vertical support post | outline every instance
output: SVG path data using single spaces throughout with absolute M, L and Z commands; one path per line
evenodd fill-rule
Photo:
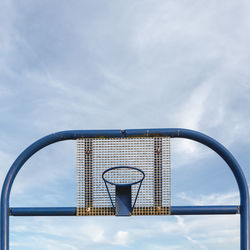
M 154 186 L 155 184 L 154 193 L 154 206 L 157 208 L 161 208 L 162 206 L 162 138 L 157 137 L 159 138 L 154 138 Z
M 9 210 L 9 200 L 8 198 L 9 194 L 3 187 L 2 191 L 1 200 L 1 214 L 0 212 L 1 217 L 0 220 L 1 232 L 0 249 L 3 250 L 9 250 Z M 6 182 L 6 180 L 4 184 L 5 186 Z
M 85 208 L 88 208 L 93 207 L 93 169 L 92 165 L 93 161 L 93 146 L 92 139 L 90 138 L 86 138 L 85 141 Z
M 240 219 L 240 232 L 241 238 L 240 236 L 241 242 L 241 249 L 244 250 L 249 250 L 250 248 L 250 234 L 249 227 L 250 223 L 249 212 L 249 197 L 247 193 L 246 196 L 241 199 L 241 209 L 240 214 L 241 212 Z M 247 183 L 244 184 L 247 185 Z

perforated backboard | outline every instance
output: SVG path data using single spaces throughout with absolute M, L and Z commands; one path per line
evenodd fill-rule
M 111 167 L 122 166 L 136 167 L 145 173 L 145 178 L 142 183 L 135 205 L 132 215 L 166 215 L 170 214 L 170 184 L 171 180 L 170 157 L 170 137 L 130 137 L 128 138 L 83 138 L 77 139 L 77 216 L 99 215 L 103 216 L 115 214 L 111 202 L 108 192 L 102 177 L 103 172 Z M 118 183 L 131 182 L 140 178 L 140 173 L 135 171 L 128 170 L 125 175 L 118 174 L 112 177 L 114 182 Z M 133 204 L 138 190 L 138 184 L 132 186 L 132 202 Z M 107 184 L 109 189 L 111 198 L 115 200 L 115 186 Z

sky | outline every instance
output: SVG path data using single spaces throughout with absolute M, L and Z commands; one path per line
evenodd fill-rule
M 246 0 L 197 1 L 193 0 L 132 0 L 87 1 L 43 0 L 1 0 L 0 5 L 0 157 L 0 186 L 12 163 L 23 150 L 39 138 L 57 131 L 76 129 L 182 128 L 187 128 L 202 132 L 218 140 L 232 152 L 244 171 L 248 184 L 250 183 L 250 79 L 250 3 Z M 196 249 L 231 250 L 240 249 L 239 216 L 156 216 L 123 218 L 111 217 L 10 217 L 10 250 L 79 250 L 84 249 L 105 250 L 124 249 L 163 250 Z M 239 196 L 237 185 L 227 165 L 213 152 L 200 144 L 182 139 L 171 139 L 172 180 L 171 195 L 172 205 L 239 205 Z M 51 145 L 38 152 L 26 163 L 16 178 L 11 193 L 10 206 L 76 206 L 76 146 L 74 140 Z

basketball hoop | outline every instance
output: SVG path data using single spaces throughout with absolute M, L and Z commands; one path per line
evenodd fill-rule
M 137 168 L 128 166 L 116 166 L 105 170 L 102 175 L 102 178 L 104 182 L 111 202 L 115 215 L 120 216 L 130 216 L 133 210 L 143 181 L 145 177 L 145 175 L 143 171 Z M 139 185 L 133 205 L 132 204 L 131 197 L 132 185 L 137 185 L 135 184 L 139 184 Z M 115 186 L 115 206 L 112 199 L 107 183 Z

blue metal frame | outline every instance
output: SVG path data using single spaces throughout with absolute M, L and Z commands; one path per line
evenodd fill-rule
M 229 166 L 237 182 L 240 194 L 240 207 L 236 206 L 184 207 L 171 207 L 171 214 L 233 214 L 240 213 L 241 240 L 241 250 L 250 250 L 249 221 L 249 192 L 246 179 L 239 164 L 230 152 L 221 144 L 212 138 L 206 135 L 196 131 L 185 129 L 171 128 L 169 129 L 140 129 L 118 130 L 77 130 L 58 132 L 44 137 L 32 144 L 20 154 L 11 167 L 5 179 L 2 190 L 1 201 L 1 250 L 9 250 L 9 215 L 17 215 L 75 215 L 75 208 L 9 208 L 9 201 L 12 184 L 17 174 L 24 164 L 30 157 L 41 149 L 53 143 L 66 140 L 73 140 L 84 137 L 94 138 L 97 137 L 114 137 L 155 136 L 169 136 L 173 138 L 186 138 L 203 144 L 215 151 Z
M 171 206 L 171 215 L 209 215 L 230 214 L 240 214 L 240 206 Z M 10 208 L 9 211 L 9 215 L 12 216 L 76 216 L 77 214 L 77 208 L 75 207 L 26 207 L 24 208 L 20 207 L 18 208 Z

